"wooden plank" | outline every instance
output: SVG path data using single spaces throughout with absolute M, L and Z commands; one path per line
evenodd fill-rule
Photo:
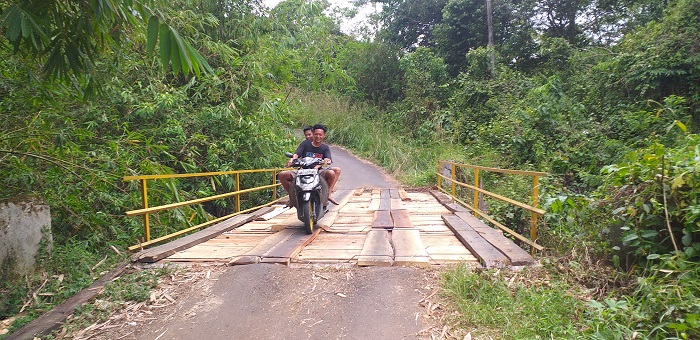
M 400 197 L 398 193 L 399 189 L 395 188 L 392 188 L 388 189 L 390 194 L 390 198 L 393 199 L 400 199 Z
M 272 225 L 270 228 L 271 231 L 275 231 L 275 232 L 288 228 L 301 227 L 303 226 L 303 222 L 299 221 L 299 220 L 296 213 L 296 209 L 292 209 L 294 212 L 294 214 L 289 216 L 284 220 Z
M 402 209 L 400 210 L 391 210 L 391 217 L 393 221 L 393 226 L 396 228 L 410 228 L 414 227 L 410 219 L 409 214 L 407 210 Z
M 399 196 L 402 201 L 411 201 L 411 199 L 408 195 L 406 191 L 402 189 L 401 188 L 398 192 Z
M 358 251 L 362 249 L 367 235 L 359 234 L 344 234 L 322 233 L 304 248 L 302 252 L 309 250 L 320 249 L 353 249 Z
M 435 190 L 430 190 L 430 193 L 445 207 L 452 212 L 469 212 L 468 209 L 458 204 L 453 202 L 451 198 L 447 195 L 439 191 Z
M 375 211 L 379 210 L 380 206 L 380 198 L 373 198 L 369 205 L 370 206 L 367 206 L 366 210 Z
M 363 233 L 366 231 L 371 229 L 371 224 L 340 224 L 334 223 L 333 225 L 323 230 L 329 233 Z
M 478 260 L 471 254 L 430 254 L 431 263 L 438 264 L 455 263 L 466 264 L 472 267 L 482 267 Z
M 283 205 L 275 205 L 271 206 L 274 210 L 262 215 L 255 220 L 262 221 L 267 221 L 285 212 L 290 209 L 290 208 Z
M 290 235 L 276 246 L 271 249 L 263 255 L 263 261 L 264 263 L 266 258 L 285 258 L 290 259 L 296 257 L 303 247 L 310 243 L 319 233 L 322 229 L 318 228 L 311 234 L 306 234 L 306 230 L 300 229 L 294 230 L 295 232 Z
M 241 265 L 256 264 L 260 262 L 261 258 L 258 256 L 243 255 L 233 259 L 232 261 L 228 262 L 228 265 Z
M 444 223 L 442 219 L 442 214 L 410 214 L 410 220 L 415 224 L 426 223 Z
M 364 192 L 364 188 L 357 188 L 356 190 L 355 188 L 353 195 L 356 196 L 361 196 Z
M 62 326 L 66 318 L 74 312 L 77 307 L 92 299 L 102 291 L 105 284 L 111 281 L 122 274 L 127 269 L 127 264 L 122 264 L 97 280 L 87 288 L 82 290 L 55 307 L 51 310 L 43 314 L 29 323 L 16 330 L 5 338 L 7 340 L 22 339 L 35 339 L 49 334 L 54 330 Z
M 185 259 L 215 260 L 220 259 L 228 259 L 233 257 L 242 255 L 252 249 L 255 245 L 244 246 L 226 245 L 213 245 L 205 243 L 203 244 L 196 245 L 182 252 L 176 253 L 163 260 L 168 261 L 177 261 Z
M 349 261 L 353 259 L 358 256 L 359 250 L 351 249 L 314 249 L 310 250 L 305 247 L 298 255 L 295 260 L 295 262 L 312 261 L 320 262 L 325 261 L 331 262 L 344 261 Z
M 458 212 L 454 214 L 457 216 L 468 224 L 488 242 L 508 257 L 512 265 L 520 266 L 523 265 L 533 265 L 535 262 L 534 258 L 528 253 L 517 245 L 510 239 L 504 236 L 500 231 L 490 227 L 480 220 L 469 213 L 463 212 Z
M 394 209 L 404 209 L 401 200 L 397 198 L 392 198 L 391 201 L 391 208 Z
M 397 266 L 402 265 L 411 266 L 426 267 L 430 265 L 429 256 L 420 238 L 419 231 L 414 229 L 394 229 L 392 232 L 392 242 L 394 249 L 394 265 Z
M 455 235 L 480 261 L 486 268 L 498 268 L 503 267 L 509 264 L 509 261 L 507 257 L 489 243 L 467 223 L 455 215 L 444 215 L 443 218 L 445 222 Z
M 259 263 L 276 264 L 289 265 L 291 262 L 291 258 L 287 257 L 274 257 L 272 258 L 266 257 L 261 259 Z
M 358 259 L 357 264 L 359 266 L 392 266 L 393 249 L 389 240 L 389 232 L 386 230 L 376 229 L 378 230 L 370 230 L 368 233 Z
M 390 211 L 386 210 L 379 210 L 374 212 L 374 218 L 372 222 L 372 228 L 386 228 L 390 229 L 394 227 Z
M 258 263 L 266 253 L 270 252 L 273 247 L 288 238 L 298 230 L 301 229 L 284 229 L 271 235 L 262 240 L 259 244 L 246 253 L 231 260 L 228 264 L 231 265 L 239 265 L 253 263 Z M 255 257 L 256 261 L 251 260 Z
M 254 213 L 238 215 L 205 229 L 170 242 L 147 250 L 142 251 L 132 256 L 132 260 L 136 262 L 143 262 L 152 263 L 165 258 L 177 252 L 188 248 L 192 246 L 203 242 L 215 237 L 229 230 L 233 229 L 253 220 L 259 216 L 270 211 L 272 208 L 266 207 Z
M 380 196 L 380 201 L 378 210 L 391 210 L 391 202 L 390 189 L 381 189 Z
M 333 223 L 336 224 L 363 224 L 370 225 L 374 219 L 374 214 L 352 215 L 348 215 L 340 214 Z
M 459 253 L 471 253 L 451 231 L 449 235 L 430 235 L 422 234 L 421 239 L 423 243 L 426 248 L 426 250 L 432 247 L 450 247 L 454 246 L 458 247 L 462 249 Z M 430 253 L 429 249 L 427 253 Z

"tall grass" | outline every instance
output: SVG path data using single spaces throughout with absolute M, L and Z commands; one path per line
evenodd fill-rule
M 386 169 L 396 178 L 404 184 L 410 186 L 423 186 L 436 184 L 437 161 L 441 159 L 449 159 L 461 162 L 465 161 L 469 156 L 463 147 L 452 144 L 444 140 L 422 140 L 409 137 L 392 130 L 372 113 L 377 109 L 358 103 L 353 103 L 349 99 L 322 93 L 306 93 L 296 92 L 291 96 L 292 118 L 300 127 L 320 123 L 329 127 L 327 142 L 341 145 L 348 148 L 356 155 L 370 160 Z

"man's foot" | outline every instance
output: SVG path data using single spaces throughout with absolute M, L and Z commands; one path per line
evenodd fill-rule
M 328 199 L 328 201 L 336 205 L 339 205 L 333 198 L 329 196 Z

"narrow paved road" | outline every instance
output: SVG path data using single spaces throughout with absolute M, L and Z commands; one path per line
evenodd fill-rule
M 130 334 L 124 339 L 249 339 L 253 340 L 278 339 L 420 339 L 421 331 L 428 327 L 421 301 L 434 291 L 436 279 L 434 270 L 399 267 L 375 267 L 317 266 L 291 267 L 267 264 L 226 267 L 209 284 L 192 290 L 188 295 L 177 297 L 177 304 L 146 325 L 132 325 Z M 335 166 L 341 167 L 342 173 L 337 186 L 337 200 L 356 188 L 365 187 L 384 188 L 397 187 L 397 182 L 383 174 L 378 167 L 357 159 L 341 148 L 333 147 L 332 152 Z

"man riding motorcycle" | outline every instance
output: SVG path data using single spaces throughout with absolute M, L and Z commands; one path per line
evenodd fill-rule
M 321 124 L 317 124 L 312 127 L 313 135 L 313 139 L 303 141 L 299 146 L 296 151 L 287 163 L 286 167 L 291 166 L 293 160 L 302 157 L 312 157 L 324 159 L 324 164 L 328 165 L 332 164 L 332 160 L 330 148 L 327 144 L 322 144 L 326 136 L 327 127 Z M 340 172 L 340 168 L 334 167 L 332 168 L 325 168 L 321 169 L 322 173 L 328 184 L 329 188 L 329 192 L 328 201 L 334 204 L 339 204 L 332 198 L 331 194 L 338 179 Z M 278 179 L 285 190 L 289 193 L 291 183 L 297 173 L 294 171 L 283 171 L 278 174 Z

